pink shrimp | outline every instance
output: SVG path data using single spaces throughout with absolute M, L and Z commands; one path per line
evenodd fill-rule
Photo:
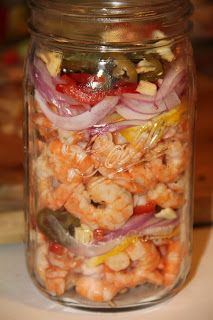
M 97 302 L 102 302 L 111 301 L 117 293 L 118 293 L 120 289 L 114 285 L 114 284 L 102 279 L 98 279 L 86 276 L 82 276 L 76 281 L 76 285 L 75 289 L 78 294 L 83 297 L 88 299 L 89 300 Z
M 185 171 L 186 169 L 188 161 L 188 154 L 187 150 L 186 145 L 182 144 L 179 140 L 176 140 L 172 139 L 174 140 L 170 140 L 160 143 L 165 147 L 165 151 L 161 157 L 156 158 L 151 161 L 151 166 L 153 174 L 155 175 L 159 182 L 167 183 L 176 181 L 177 177 Z
M 105 167 L 109 169 L 119 169 L 128 167 L 128 165 L 136 163 L 140 160 L 142 154 L 138 151 L 131 145 L 127 143 L 125 144 L 115 144 L 113 140 L 113 135 L 110 133 L 106 133 L 108 134 L 101 135 L 96 138 L 93 144 L 91 152 L 92 156 L 99 165 Z
M 99 228 L 103 228 L 111 230 L 121 227 L 130 217 L 133 213 L 133 200 L 131 194 L 123 188 L 119 186 L 113 182 L 103 177 L 92 177 L 89 181 L 85 186 L 81 184 L 76 187 L 70 195 L 68 200 L 65 204 L 65 208 L 71 213 L 79 218 L 81 222 L 87 224 L 90 228 L 94 229 Z
M 168 208 L 168 207 L 176 209 L 176 208 L 180 208 L 184 203 L 185 202 L 184 195 L 183 193 L 178 193 L 173 190 L 169 189 L 166 185 L 162 183 L 158 183 L 155 188 L 151 190 L 147 193 L 147 197 L 148 199 L 156 202 L 156 204 L 157 204 L 163 208 Z
M 72 183 L 66 184 L 61 183 L 56 180 L 51 169 L 48 165 L 46 150 L 44 149 L 41 155 L 37 158 L 35 162 L 35 166 L 37 177 L 38 199 L 38 204 L 40 208 L 46 207 L 51 209 L 56 210 L 62 207 L 67 200 L 69 196 L 72 191 L 74 182 L 74 177 Z
M 99 167 L 98 170 L 101 174 L 102 175 L 107 178 L 112 180 L 117 184 L 123 187 L 128 191 L 134 194 L 139 193 L 139 194 L 144 193 L 145 189 L 142 185 L 134 180 L 131 174 L 127 171 L 121 172 L 117 172 L 111 169 L 107 169 L 106 167 Z
M 32 118 L 33 121 L 38 129 L 40 135 L 47 141 L 53 139 L 57 137 L 57 131 L 56 129 L 48 119 L 43 113 L 37 112 L 39 113 L 34 114 Z
M 79 176 L 89 175 L 93 172 L 94 164 L 92 159 L 80 146 L 76 145 L 63 144 L 58 140 L 54 140 L 49 144 L 47 154 L 48 152 L 48 161 L 54 173 L 54 176 L 60 181 L 66 183 L 73 179 L 73 175 L 81 175 Z
M 183 252 L 183 247 L 179 240 L 175 240 L 177 241 L 170 241 L 168 247 L 166 256 L 164 258 L 164 264 L 165 266 L 163 271 L 164 273 L 164 284 L 165 286 L 169 286 L 172 285 L 177 278 L 178 274 L 180 271 L 181 263 Z
M 158 251 L 154 245 L 150 242 L 143 242 L 139 240 L 130 246 L 125 250 L 132 262 L 132 266 L 129 266 L 128 269 L 116 272 L 114 271 L 107 265 L 105 272 L 105 279 L 121 289 L 120 291 L 126 288 L 133 288 L 146 282 L 155 283 L 153 284 L 162 285 L 163 281 L 162 275 L 157 269 L 160 262 L 160 255 Z M 117 262 L 116 265 L 117 268 Z

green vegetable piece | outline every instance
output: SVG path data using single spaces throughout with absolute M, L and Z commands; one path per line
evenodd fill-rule
M 123 79 L 124 80 L 127 82 L 136 83 L 138 79 L 138 76 L 136 70 L 135 64 L 123 54 L 119 53 L 110 53 L 104 55 L 109 57 L 113 59 L 115 65 L 112 73 L 114 77 Z
M 98 63 L 101 59 L 101 53 L 74 53 L 67 55 L 65 53 L 62 63 L 62 70 L 64 69 L 68 71 L 69 72 L 74 71 L 72 72 L 81 71 L 86 71 L 90 73 L 96 73 L 98 65 Z
M 153 82 L 157 81 L 158 79 L 162 77 L 164 72 L 163 67 L 160 61 L 156 58 L 151 55 L 148 55 L 144 57 L 144 60 L 148 62 L 150 66 L 155 70 L 151 71 L 145 72 L 140 73 L 139 78 L 141 80 L 143 80 Z
M 60 238 L 55 232 L 52 227 L 50 222 L 49 217 L 54 217 L 60 224 L 65 231 L 66 232 L 70 232 L 71 228 L 77 227 L 80 226 L 80 220 L 72 215 L 66 211 L 53 211 L 47 208 L 45 208 L 38 213 L 37 218 L 37 224 L 39 228 L 49 239 L 53 241 L 58 241 L 56 242 L 61 243 Z

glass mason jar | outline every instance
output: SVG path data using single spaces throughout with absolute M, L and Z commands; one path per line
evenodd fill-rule
M 32 37 L 26 68 L 25 129 L 26 187 L 26 212 L 28 233 L 27 246 L 27 256 L 29 271 L 36 285 L 53 299 L 67 305 L 86 308 L 113 309 L 150 306 L 175 294 L 184 282 L 190 267 L 191 251 L 193 177 L 193 140 L 195 87 L 192 51 L 188 35 L 190 24 L 188 20 L 191 10 L 190 2 L 184 0 L 164 1 L 126 0 L 122 1 L 78 0 L 30 0 L 32 12 L 30 26 Z

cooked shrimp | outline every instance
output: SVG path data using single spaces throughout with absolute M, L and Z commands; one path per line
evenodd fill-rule
M 102 177 L 92 177 L 85 187 L 83 184 L 78 185 L 73 191 L 70 196 L 68 200 L 65 204 L 65 208 L 71 213 L 76 216 L 80 219 L 82 223 L 86 224 L 93 229 L 99 228 L 103 228 L 111 230 L 121 227 L 130 217 L 133 213 L 133 200 L 131 194 L 123 188 L 114 183 L 113 182 Z
M 148 163 L 142 163 L 144 164 L 137 165 L 129 169 L 129 172 L 133 180 L 140 185 L 145 189 L 149 189 L 147 190 L 154 188 L 157 183 L 156 176 L 150 167 Z
M 54 187 L 54 178 L 52 177 L 47 177 L 49 178 L 45 178 L 38 180 L 38 204 L 40 208 L 49 208 L 53 210 L 56 210 L 62 207 L 68 199 L 73 189 L 73 186 L 68 184 L 61 184 L 56 182 Z
M 157 268 L 158 265 L 160 261 L 160 256 L 159 252 L 156 247 L 155 247 L 151 241 L 147 241 L 145 242 L 139 240 L 129 246 L 126 250 L 126 252 L 129 256 L 131 260 L 135 262 L 139 261 L 138 266 L 139 264 L 141 269 L 146 270 L 152 271 Z
M 129 192 L 134 193 L 138 193 L 142 194 L 146 192 L 147 190 L 152 188 L 157 184 L 157 180 L 156 177 L 148 163 L 142 163 L 131 167 L 124 171 L 118 172 L 116 170 L 108 169 L 104 167 L 99 167 L 98 170 L 102 175 L 111 179 L 128 190 Z
M 133 179 L 132 175 L 127 171 L 121 172 L 115 172 L 117 171 L 110 169 L 105 168 L 107 167 L 99 167 L 98 170 L 101 174 L 102 175 L 107 178 L 112 180 L 117 184 L 123 187 L 128 191 L 134 194 L 137 193 L 143 193 L 144 191 L 144 187 Z
M 57 137 L 57 131 L 56 129 L 48 119 L 43 113 L 37 112 L 39 113 L 34 114 L 32 118 L 32 119 L 36 126 L 38 130 L 40 135 L 47 141 L 49 140 Z
M 168 188 L 165 184 L 161 183 L 158 183 L 154 189 L 150 190 L 147 194 L 147 198 L 156 202 L 156 204 L 163 208 L 172 208 L 176 209 L 181 207 L 184 203 L 184 194 L 180 193 L 178 193 Z
M 167 183 L 176 181 L 177 177 L 181 174 L 186 170 L 188 157 L 187 154 L 187 147 L 178 140 L 173 140 L 175 139 L 167 141 L 161 143 L 166 146 L 166 150 L 165 152 L 161 157 L 153 159 L 151 162 L 152 171 L 155 175 L 159 182 Z
M 48 150 L 48 159 L 50 166 L 52 169 L 56 178 L 62 182 L 68 182 L 73 179 L 73 174 L 77 175 L 77 173 L 82 176 L 91 174 L 94 168 L 94 164 L 92 159 L 80 146 L 76 145 L 70 145 L 61 143 L 59 140 L 55 140 L 49 143 Z
M 178 176 L 176 180 L 174 182 L 168 183 L 168 187 L 173 190 L 179 193 L 183 193 L 185 189 L 186 184 L 186 180 L 185 175 L 181 175 L 183 176 Z
M 126 269 L 130 264 L 130 260 L 128 256 L 125 252 L 121 252 L 116 255 L 108 257 L 105 262 L 105 263 L 111 270 L 116 271 L 120 271 Z
M 51 209 L 56 210 L 62 207 L 68 198 L 73 188 L 73 184 L 65 184 L 58 182 L 55 178 L 51 169 L 48 165 L 46 151 L 44 151 L 37 159 L 35 163 L 35 167 L 37 176 L 38 201 L 39 208 L 47 207 Z
M 34 262 L 35 266 L 35 273 L 40 283 L 44 284 L 44 283 L 46 279 L 46 270 L 49 266 L 49 263 L 47 258 L 48 254 L 48 245 L 44 240 L 43 243 L 38 245 L 35 250 L 35 258 Z
M 164 271 L 164 284 L 165 286 L 169 286 L 172 285 L 177 278 L 178 275 L 180 271 L 181 263 L 183 252 L 183 247 L 179 240 L 175 240 L 177 241 L 171 241 L 168 246 L 168 250 L 166 255 L 164 259 L 164 266 L 165 264 Z
M 87 131 L 70 131 L 59 129 L 58 128 L 58 132 L 59 140 L 62 142 L 60 143 L 71 145 L 78 144 L 80 147 L 85 148 L 89 140 L 89 135 Z
M 128 267 L 128 269 L 120 271 L 115 272 L 110 269 L 108 264 L 105 273 L 105 279 L 121 289 L 128 288 L 133 288 L 138 285 L 148 282 L 154 283 L 158 285 L 162 284 L 163 278 L 160 272 L 155 269 L 159 266 L 160 259 L 160 255 L 158 251 L 154 245 L 150 242 L 143 242 L 139 240 L 131 245 L 126 249 L 126 253 L 132 261 L 132 266 Z
M 134 147 L 127 143 L 125 144 L 115 144 L 113 140 L 113 135 L 110 133 L 106 133 L 108 134 L 101 135 L 96 138 L 93 144 L 91 152 L 94 159 L 102 166 L 108 168 L 119 169 L 126 167 L 131 164 L 132 165 L 140 160 L 141 156 L 141 153 L 137 151 Z
M 80 266 L 79 265 L 78 261 L 76 261 L 68 250 L 69 249 L 63 248 L 63 253 L 62 255 L 58 255 L 51 251 L 49 251 L 48 256 L 48 260 L 51 266 L 57 267 L 61 269 L 62 270 L 68 271 L 72 269 L 72 270 L 76 268 L 76 266 Z
M 66 271 L 58 267 L 52 266 L 50 266 L 50 267 L 46 269 L 46 273 L 45 284 L 46 288 L 50 294 L 59 296 L 63 294 L 65 291 L 65 279 L 68 273 L 68 271 Z
M 115 286 L 114 284 L 102 279 L 96 279 L 96 278 L 81 276 L 76 282 L 76 292 L 80 294 L 83 297 L 96 302 L 104 302 L 111 301 L 114 297 L 119 291 L 120 289 Z

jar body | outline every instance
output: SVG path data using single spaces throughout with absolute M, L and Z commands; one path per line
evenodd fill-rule
M 154 46 L 146 48 L 129 46 L 122 49 L 111 46 L 107 49 L 83 49 L 51 42 L 32 40 L 26 71 L 26 127 L 25 131 L 26 155 L 26 209 L 28 232 L 28 242 L 27 253 L 29 270 L 36 284 L 53 299 L 68 305 L 89 308 L 123 308 L 148 306 L 168 298 L 178 290 L 185 279 L 190 267 L 192 220 L 194 92 L 193 65 L 190 43 L 185 36 L 174 42 L 160 39 L 164 34 L 159 26 L 154 25 L 147 31 L 154 42 Z M 109 40 L 119 29 L 103 34 Z M 137 37 L 142 37 L 141 30 L 137 28 Z

